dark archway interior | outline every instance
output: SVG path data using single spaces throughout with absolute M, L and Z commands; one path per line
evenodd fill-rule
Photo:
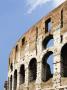
M 51 78 L 53 77 L 53 73 L 51 71 L 50 65 L 47 61 L 50 55 L 54 54 L 52 53 L 54 52 L 50 51 L 48 52 L 43 56 L 42 61 L 42 81 L 47 81 Z M 52 61 L 52 60 L 51 59 L 51 61 Z
M 45 48 L 46 50 L 48 42 L 53 39 L 53 35 L 51 35 L 47 36 L 42 42 L 42 46 L 44 50 Z
M 20 70 L 20 84 L 23 84 L 25 81 L 25 69 L 24 65 L 21 65 Z
M 61 66 L 62 69 L 62 75 L 63 77 L 67 77 L 67 44 L 66 44 L 62 47 L 61 52 L 61 59 L 62 65 L 61 63 L 62 67 Z
M 17 86 L 17 70 L 15 70 L 14 75 L 14 90 L 16 90 Z
M 12 72 L 13 70 L 13 64 L 11 62 L 10 68 Z
M 10 81 L 10 90 L 12 90 L 12 76 L 11 74 Z
M 37 62 L 35 58 L 31 59 L 31 60 L 29 64 L 29 82 L 35 81 L 36 80 L 37 72 Z

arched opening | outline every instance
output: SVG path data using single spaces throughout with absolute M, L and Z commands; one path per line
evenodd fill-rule
M 17 86 L 17 70 L 15 70 L 14 73 L 14 90 L 16 90 Z
M 53 53 L 54 52 L 50 51 L 48 52 L 43 56 L 42 61 L 42 80 L 43 82 L 47 81 L 51 78 L 53 77 Z
M 45 22 L 45 33 L 52 31 L 51 30 L 52 25 L 51 18 L 48 18 Z
M 10 90 L 12 90 L 12 76 L 11 74 L 10 81 Z
M 62 47 L 61 52 L 61 70 L 62 68 L 61 72 L 62 70 L 62 75 L 63 77 L 67 77 L 67 43 Z
M 20 85 L 24 83 L 25 81 L 25 69 L 24 65 L 21 65 L 20 70 Z
M 35 81 L 37 76 L 37 62 L 35 58 L 31 59 L 31 60 L 29 64 L 29 82 Z
M 54 45 L 53 39 L 53 35 L 51 35 L 47 36 L 42 42 L 42 46 L 44 50 L 45 49 Z

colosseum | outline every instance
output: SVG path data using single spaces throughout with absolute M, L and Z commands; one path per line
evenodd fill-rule
M 56 8 L 48 14 L 48 15 L 44 17 L 27 31 L 17 42 L 13 49 L 12 50 L 9 57 L 8 74 L 8 90 L 67 90 L 67 56 L 67 1 L 66 1 L 60 5 L 60 6 Z M 52 57 L 48 63 L 49 58 L 52 54 Z M 50 64 L 52 61 L 52 67 Z M 52 40 L 52 43 L 49 42 Z

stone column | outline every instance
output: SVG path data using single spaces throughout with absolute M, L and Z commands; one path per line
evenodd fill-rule
M 55 89 L 56 90 L 60 90 L 58 88 L 61 84 L 61 59 L 60 55 L 61 47 L 60 40 L 61 42 L 60 34 L 61 28 L 60 27 L 60 23 L 58 26 L 54 28 L 55 30 L 54 34 L 53 32 L 54 44 L 54 63 L 53 61 L 54 65 L 54 71 L 53 82 L 53 86 Z
M 29 90 L 28 79 L 28 65 L 25 65 L 25 90 Z
M 19 75 L 20 68 L 18 68 L 17 73 L 17 90 L 19 90 L 20 80 L 20 73 Z
M 28 71 L 29 59 L 29 45 L 30 44 L 26 43 L 25 52 L 25 90 L 29 90 L 29 86 L 28 79 L 29 75 L 28 77 L 29 72 L 28 74 L 29 69 Z
M 58 88 L 61 84 L 61 63 L 60 54 L 58 52 L 57 56 L 55 53 L 54 58 L 54 71 L 53 82 L 53 84 L 54 82 L 53 87 L 57 90 L 57 86 Z
M 36 86 L 36 90 L 41 90 L 41 69 L 42 65 L 41 67 L 41 61 L 39 62 L 37 62 L 37 73 Z
M 14 75 L 12 75 L 12 90 L 14 90 Z
M 20 70 L 20 64 L 19 64 L 21 56 L 20 57 L 21 51 L 20 53 L 21 49 L 21 40 L 18 45 L 18 49 L 19 47 L 18 52 L 17 61 L 18 59 L 17 63 L 18 61 L 17 68 L 18 66 L 17 73 L 17 90 L 20 90 L 20 72 L 19 74 Z
M 41 57 L 42 53 L 42 36 L 39 36 L 37 40 L 37 73 L 36 86 L 36 90 L 41 90 L 41 71 L 42 69 L 41 70 L 42 66 L 42 61 L 41 63 L 42 59 L 42 55 Z

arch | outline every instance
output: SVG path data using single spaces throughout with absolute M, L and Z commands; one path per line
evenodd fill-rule
M 48 36 L 42 41 L 42 45 L 43 49 L 46 49 L 48 45 L 49 41 L 53 40 L 53 36 L 54 35 L 50 35 Z M 50 43 L 50 46 L 53 46 L 53 41 Z
M 61 73 L 63 77 L 67 77 L 67 42 L 66 45 L 65 43 L 61 49 L 61 68 L 62 70 L 61 69 L 62 73 Z
M 10 90 L 12 90 L 12 76 L 11 74 L 10 81 Z
M 48 18 L 45 22 L 45 33 L 52 31 L 51 30 L 52 25 L 51 18 Z
M 23 84 L 25 81 L 25 66 L 22 64 L 20 68 L 20 84 Z
M 16 90 L 17 86 L 17 70 L 15 70 L 14 73 L 14 90 Z
M 29 63 L 29 82 L 35 81 L 37 76 L 37 62 L 36 58 L 32 58 Z
M 53 71 L 52 65 L 53 64 L 52 59 L 50 57 L 50 59 L 48 58 L 53 54 L 53 52 L 51 51 L 49 51 L 43 56 L 42 61 L 42 81 L 46 81 L 53 77 L 53 73 L 52 69 Z M 51 59 L 51 61 L 50 63 L 48 63 L 48 59 L 50 60 Z M 52 62 L 52 63 L 51 65 L 51 62 Z

